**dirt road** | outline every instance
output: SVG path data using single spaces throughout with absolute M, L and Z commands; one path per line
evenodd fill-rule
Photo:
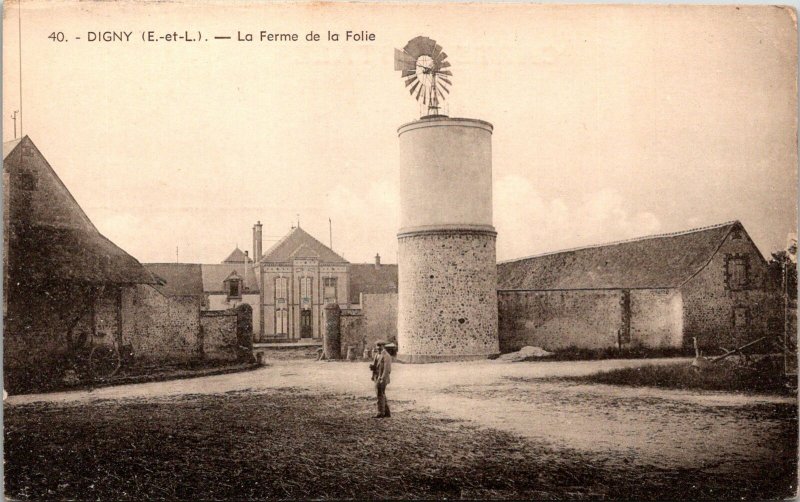
M 397 414 L 408 408 L 421 407 L 441 415 L 501 430 L 556 446 L 591 452 L 611 463 L 644 468 L 685 468 L 735 473 L 765 465 L 791 454 L 795 440 L 790 437 L 796 428 L 797 412 L 796 400 L 782 397 L 585 385 L 547 380 L 542 378 L 584 374 L 637 365 L 674 363 L 675 359 L 655 360 L 618 360 L 570 362 L 506 363 L 490 361 L 428 365 L 394 365 L 389 393 Z M 269 366 L 251 372 L 175 381 L 105 388 L 89 391 L 13 396 L 5 404 L 10 406 L 41 401 L 67 404 L 102 399 L 150 398 L 163 399 L 184 394 L 212 394 L 240 390 L 255 391 L 288 387 L 369 397 L 373 392 L 366 363 L 291 361 L 275 361 Z

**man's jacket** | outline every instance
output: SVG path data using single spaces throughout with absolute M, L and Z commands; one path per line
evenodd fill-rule
M 384 384 L 390 384 L 391 362 L 391 357 L 385 350 L 378 356 L 377 373 L 378 379 L 382 379 Z

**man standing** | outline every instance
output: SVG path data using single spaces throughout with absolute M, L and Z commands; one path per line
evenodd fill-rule
M 391 363 L 391 357 L 385 348 L 386 342 L 380 341 L 375 344 L 378 348 L 378 353 L 373 363 L 375 366 L 374 378 L 376 386 L 378 413 L 374 418 L 387 418 L 391 416 L 385 393 L 386 386 L 390 383 Z

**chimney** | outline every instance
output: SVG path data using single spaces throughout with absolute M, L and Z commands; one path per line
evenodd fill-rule
M 259 220 L 253 227 L 253 258 L 255 262 L 261 261 L 262 253 L 262 225 Z
M 375 268 L 379 268 L 381 266 L 381 262 L 380 255 L 378 254 L 376 254 L 375 259 Z

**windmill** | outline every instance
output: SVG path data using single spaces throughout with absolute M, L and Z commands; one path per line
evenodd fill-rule
M 447 55 L 436 41 L 424 36 L 418 36 L 408 42 L 402 51 L 395 48 L 395 71 L 401 71 L 401 77 L 405 79 L 405 85 L 411 95 L 419 102 L 427 106 L 427 115 L 438 115 L 441 101 L 445 101 L 445 94 L 449 94 L 449 88 L 451 84 L 452 72 L 447 69 L 451 64 L 446 61 Z

